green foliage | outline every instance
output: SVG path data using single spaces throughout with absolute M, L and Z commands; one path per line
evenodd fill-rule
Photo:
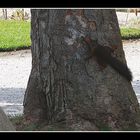
M 31 45 L 30 34 L 30 22 L 24 21 L 5 20 L 0 20 L 0 51 L 8 51 L 20 49 L 27 48 Z
M 121 27 L 121 33 L 122 39 L 136 39 L 140 38 L 140 29 L 134 28 L 127 28 Z
M 19 131 L 34 131 L 38 130 L 39 126 L 39 124 L 35 123 L 29 123 L 26 121 L 25 120 L 23 116 L 24 115 L 19 115 L 15 116 L 11 116 L 13 117 L 9 116 L 9 118 L 10 120 L 18 132 Z
M 38 127 L 38 124 L 35 124 L 34 123 L 24 126 L 25 127 L 21 130 L 24 131 L 37 131 Z
M 18 115 L 16 116 L 9 116 L 9 118 L 12 123 L 16 129 L 16 131 L 73 131 L 69 128 L 66 128 L 65 125 L 66 124 L 62 122 L 56 123 L 52 124 L 54 125 L 49 125 L 45 122 L 36 123 L 30 122 L 28 122 L 28 121 L 24 119 L 23 115 Z
M 98 127 L 99 131 L 111 131 L 112 130 L 108 125 L 108 124 L 103 122 L 99 120 L 96 120 L 96 126 Z
M 19 129 L 19 126 L 20 128 L 22 124 L 24 119 L 22 115 L 18 115 L 14 116 L 9 116 L 9 118 L 13 125 L 15 126 L 16 130 Z
M 8 117 L 10 120 L 11 121 L 14 123 L 20 123 L 21 121 L 22 119 L 23 121 L 23 116 L 21 115 L 17 115 L 13 116 L 8 116 Z

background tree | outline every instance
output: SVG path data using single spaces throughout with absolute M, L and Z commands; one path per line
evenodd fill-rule
M 116 58 L 125 63 L 126 63 L 121 38 L 118 22 L 115 10 L 111 9 L 76 9 L 71 10 L 65 9 L 66 10 L 58 9 L 36 9 L 31 11 L 31 35 L 32 45 L 31 49 L 32 55 L 32 68 L 24 100 L 24 114 L 26 119 L 30 119 L 32 121 L 41 121 L 45 120 L 48 124 L 61 124 L 60 128 L 71 130 L 138 130 L 140 113 L 138 101 L 132 87 L 131 83 L 128 81 L 108 65 L 101 70 L 97 62 L 93 59 L 85 60 L 88 54 L 86 46 L 80 44 L 79 41 L 81 36 L 90 36 L 90 39 L 97 40 L 99 44 L 108 46 L 114 50 L 114 54 Z
M 7 18 L 7 9 L 2 9 L 3 13 L 3 16 L 6 21 Z

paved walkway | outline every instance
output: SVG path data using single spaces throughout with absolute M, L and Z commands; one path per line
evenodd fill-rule
M 0 105 L 4 110 L 7 114 L 21 114 L 23 106 L 22 106 L 24 95 L 28 80 L 31 69 L 31 51 L 29 50 L 21 50 L 23 51 L 10 52 L 0 53 L 0 73 L 1 71 L 0 78 Z

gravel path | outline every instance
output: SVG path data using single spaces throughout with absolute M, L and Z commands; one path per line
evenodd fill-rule
M 137 96 L 139 102 L 140 104 L 140 41 L 139 41 L 135 40 L 137 41 L 126 42 L 123 43 L 123 47 L 124 49 L 127 62 L 127 63 L 133 74 L 133 78 L 132 85 L 135 92 Z
M 30 50 L 23 50 L 21 51 L 12 52 L 4 53 L 0 53 L 0 72 L 1 70 L 0 79 L 1 79 L 0 84 L 0 104 L 6 113 L 11 115 L 14 114 L 21 114 L 23 106 L 22 108 L 23 99 L 29 76 L 31 69 L 31 55 Z

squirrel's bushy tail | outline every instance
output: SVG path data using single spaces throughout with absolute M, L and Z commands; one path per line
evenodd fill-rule
M 112 58 L 108 60 L 110 61 L 108 61 L 111 67 L 113 68 L 123 76 L 129 81 L 132 81 L 132 74 L 130 70 L 127 66 L 128 65 L 126 65 L 117 59 L 113 57 L 110 57 Z
M 130 70 L 127 66 L 127 65 L 120 61 L 116 58 L 111 55 L 109 51 L 105 51 L 108 50 L 104 47 L 99 46 L 95 49 L 96 53 L 95 52 L 96 56 L 97 57 L 99 58 L 107 64 L 111 66 L 112 68 L 118 72 L 129 81 L 132 81 L 132 74 Z

